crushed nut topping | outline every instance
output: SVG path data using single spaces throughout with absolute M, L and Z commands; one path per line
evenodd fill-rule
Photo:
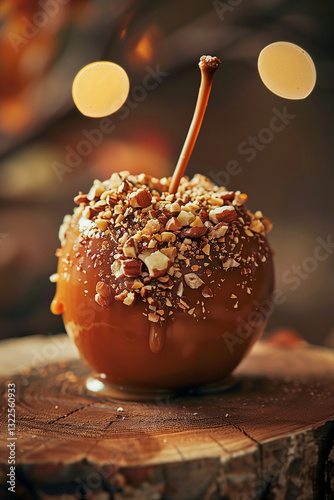
M 143 174 L 135 176 L 127 172 L 113 173 L 110 178 L 103 182 L 95 180 L 88 194 L 80 193 L 74 198 L 77 205 L 72 216 L 66 216 L 59 232 L 62 248 L 65 243 L 69 229 L 79 229 L 78 245 L 83 245 L 87 256 L 90 256 L 89 241 L 95 239 L 99 242 L 100 250 L 90 257 L 95 269 L 108 259 L 110 272 L 104 275 L 101 269 L 96 285 L 95 301 L 102 307 L 111 307 L 113 300 L 121 301 L 124 305 L 133 306 L 138 299 L 147 304 L 145 315 L 152 322 L 166 321 L 164 316 L 172 314 L 177 309 L 196 318 L 205 318 L 210 312 L 204 307 L 208 300 L 224 290 L 224 279 L 215 279 L 215 272 L 234 273 L 238 276 L 238 288 L 229 292 L 228 298 L 239 299 L 233 304 L 225 304 L 233 310 L 238 308 L 239 302 L 252 293 L 254 272 L 259 267 L 267 265 L 270 252 L 264 235 L 272 228 L 271 222 L 259 210 L 253 214 L 244 207 L 248 196 L 238 191 L 228 191 L 223 187 L 216 186 L 208 178 L 198 174 L 191 180 L 185 177 L 181 179 L 178 191 L 175 195 L 168 192 L 171 179 L 159 179 Z M 79 254 L 75 265 L 80 269 Z M 55 281 L 59 278 L 54 274 L 51 281 Z M 248 251 L 251 245 L 254 250 Z

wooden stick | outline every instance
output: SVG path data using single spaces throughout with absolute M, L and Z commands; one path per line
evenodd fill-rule
M 202 56 L 199 63 L 199 67 L 201 71 L 201 82 L 197 101 L 195 110 L 191 124 L 182 150 L 170 184 L 169 193 L 176 194 L 181 179 L 184 173 L 192 152 L 202 123 L 209 97 L 215 72 L 220 66 L 221 62 L 217 57 L 207 56 Z

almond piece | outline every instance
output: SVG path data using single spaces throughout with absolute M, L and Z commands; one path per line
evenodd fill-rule
M 231 222 L 237 219 L 237 214 L 234 207 L 230 205 L 227 205 L 222 207 L 218 207 L 214 209 L 209 212 L 209 217 L 212 222 L 216 224 L 220 222 Z
M 140 253 L 138 254 L 138 258 L 143 262 L 145 263 L 145 259 L 153 253 L 154 253 L 154 249 L 145 249 Z
M 210 228 L 209 229 L 209 235 L 208 233 L 209 239 L 215 238 L 217 239 L 221 238 L 225 235 L 228 228 L 228 224 L 222 222 Z
M 127 259 L 121 261 L 121 264 L 124 275 L 128 277 L 136 277 L 140 275 L 141 273 L 142 267 L 142 263 L 140 260 L 136 259 Z
M 237 191 L 235 194 L 235 198 L 233 202 L 233 205 L 237 206 L 241 206 L 246 202 L 248 197 L 247 194 L 243 193 L 240 193 L 240 191 Z
M 223 262 L 222 263 L 222 267 L 227 270 L 227 269 L 237 267 L 241 266 L 240 265 L 240 263 L 239 263 L 235 260 L 231 258 L 230 258 Z
M 100 219 L 96 219 L 95 222 L 95 224 L 99 230 L 103 232 L 107 229 L 108 225 L 108 221 L 106 220 Z
M 157 233 L 160 229 L 160 224 L 158 220 L 156 219 L 151 219 L 153 220 L 149 220 L 142 231 L 142 235 L 143 234 L 151 235 Z
M 115 300 L 123 302 L 127 296 L 129 292 L 127 290 L 123 290 L 120 294 L 114 296 Z
M 119 173 L 113 173 L 110 178 L 110 187 L 111 189 L 115 189 L 118 188 L 122 181 L 122 179 Z
M 102 296 L 104 297 L 108 297 L 111 295 L 111 291 L 110 286 L 105 283 L 106 282 L 99 281 L 96 285 L 96 292 Z
M 167 271 L 171 264 L 171 261 L 165 254 L 158 250 L 147 257 L 146 257 L 144 261 L 148 269 L 150 276 L 155 278 L 164 275 Z
M 235 192 L 233 191 L 225 191 L 221 193 L 220 196 L 223 200 L 232 201 L 233 201 L 235 196 Z
M 119 186 L 117 189 L 117 192 L 123 194 L 127 193 L 131 188 L 130 184 L 126 181 L 128 180 L 124 180 Z
M 182 210 L 181 211 L 177 218 L 179 222 L 180 222 L 182 226 L 189 226 L 196 218 L 196 217 L 193 213 Z
M 136 258 L 138 249 L 138 245 L 136 241 L 132 238 L 134 237 L 129 237 L 125 242 L 123 246 L 123 252 L 126 257 L 132 258 Z
M 264 229 L 265 229 L 263 224 L 260 220 L 256 219 L 255 219 L 251 222 L 250 226 L 250 230 L 257 233 L 264 233 Z
M 182 224 L 181 223 L 176 217 L 172 217 L 166 224 L 166 230 L 171 231 L 177 231 L 181 229 L 182 228 Z
M 213 297 L 213 293 L 210 287 L 206 286 L 201 290 L 201 292 L 203 297 L 205 298 L 209 298 Z
M 115 260 L 111 266 L 111 272 L 116 278 L 116 279 L 124 277 L 124 273 L 121 265 L 120 262 L 119 262 Z
M 177 248 L 172 246 L 173 247 L 162 248 L 160 251 L 168 257 L 171 261 L 173 263 L 176 257 L 177 253 Z
M 166 231 L 161 233 L 161 238 L 163 242 L 174 242 L 176 239 L 176 235 L 172 232 Z
M 179 284 L 177 291 L 177 295 L 180 297 L 182 297 L 184 289 L 184 286 L 182 280 Z
M 184 275 L 184 279 L 186 283 L 190 288 L 195 289 L 199 288 L 200 286 L 204 284 L 204 282 L 200 279 L 198 275 L 194 273 L 189 273 Z
M 156 246 L 157 245 L 157 241 L 155 239 L 151 239 L 148 244 L 148 248 L 150 249 L 154 249 Z
M 273 224 L 269 218 L 264 216 L 265 217 L 262 217 L 261 221 L 264 226 L 265 230 L 267 233 L 271 231 L 273 226 Z
M 124 304 L 130 306 L 134 304 L 136 300 L 137 295 L 133 292 L 128 292 L 127 296 L 124 298 L 123 303 Z
M 170 212 L 173 213 L 179 213 L 181 211 L 181 207 L 180 207 L 179 203 L 175 202 L 170 205 Z
M 130 205 L 134 208 L 143 208 L 147 207 L 151 204 L 152 196 L 150 192 L 148 190 L 144 189 L 139 189 L 139 190 L 133 193 L 129 196 Z
M 148 315 L 148 320 L 152 322 L 156 323 L 158 322 L 160 318 L 159 315 L 158 315 L 154 313 L 150 312 Z
M 141 288 L 145 285 L 138 279 L 135 279 L 133 283 L 131 288 L 134 290 L 136 290 Z
M 205 235 L 207 231 L 207 227 L 203 225 L 201 226 L 197 226 L 189 228 L 184 229 L 180 232 L 179 236 L 182 238 L 199 238 Z
M 82 203 L 87 204 L 89 200 L 87 197 L 87 195 L 83 194 L 80 190 L 79 193 L 74 199 L 74 201 L 77 205 L 78 204 Z
M 95 302 L 101 306 L 102 307 L 109 308 L 110 306 L 111 300 L 109 295 L 109 297 L 105 297 L 99 293 L 98 292 L 95 296 Z
M 199 227 L 203 226 L 203 223 L 201 219 L 197 216 L 194 221 L 189 225 L 192 227 Z
M 210 244 L 206 244 L 202 249 L 203 253 L 208 256 L 210 255 L 210 252 L 211 248 Z
M 91 201 L 92 201 L 96 198 L 99 198 L 101 194 L 105 191 L 105 187 L 103 185 L 100 180 L 95 179 L 92 186 L 89 191 L 87 195 L 87 199 Z

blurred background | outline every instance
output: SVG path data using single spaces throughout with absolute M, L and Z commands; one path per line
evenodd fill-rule
M 144 171 L 158 176 L 171 175 L 190 124 L 198 91 L 200 76 L 197 64 L 202 54 L 216 55 L 224 62 L 216 75 L 205 119 L 187 171 L 188 176 L 200 171 L 229 189 L 240 189 L 249 195 L 248 207 L 253 211 L 259 209 L 273 220 L 274 228 L 269 238 L 276 255 L 276 284 L 280 297 L 268 324 L 268 332 L 279 328 L 297 332 L 309 342 L 334 346 L 334 185 L 333 154 L 334 110 L 333 3 L 328 0 L 223 0 L 219 1 L 195 0 L 112 0 L 0 0 L 0 314 L 0 338 L 64 332 L 61 318 L 51 315 L 49 308 L 56 287 L 47 279 L 56 269 L 57 232 L 64 215 L 73 211 L 73 198 L 79 190 L 87 191 L 94 178 L 106 179 L 116 170 Z M 80 67 L 97 60 L 111 60 L 123 66 L 128 73 L 131 83 L 130 96 L 122 109 L 111 117 L 112 123 L 108 131 L 98 132 L 101 122 L 81 115 L 71 101 L 71 84 Z M 261 82 L 257 70 L 257 56 L 265 45 L 280 40 L 295 42 L 309 52 L 317 67 L 317 82 L 314 92 L 304 101 L 287 101 L 272 94 Z M 283 115 L 281 122 L 284 126 L 280 132 L 268 132 L 271 119 L 277 113 Z M 232 159 L 238 163 L 239 173 L 231 176 L 227 167 Z

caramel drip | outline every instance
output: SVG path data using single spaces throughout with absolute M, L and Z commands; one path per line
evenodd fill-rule
M 156 354 L 162 351 L 165 344 L 166 338 L 167 320 L 163 321 L 160 321 L 156 323 L 151 323 L 150 325 L 149 342 L 149 346 L 152 352 Z
M 61 314 L 64 312 L 64 304 L 60 301 L 55 298 L 54 298 L 51 304 L 50 308 L 52 313 L 56 315 L 60 315 Z
M 217 57 L 207 56 L 202 56 L 199 63 L 199 67 L 201 71 L 201 82 L 195 110 L 191 124 L 182 150 L 170 184 L 169 193 L 176 194 L 181 179 L 184 174 L 187 165 L 193 150 L 203 119 L 207 105 L 212 85 L 214 75 L 221 62 Z

